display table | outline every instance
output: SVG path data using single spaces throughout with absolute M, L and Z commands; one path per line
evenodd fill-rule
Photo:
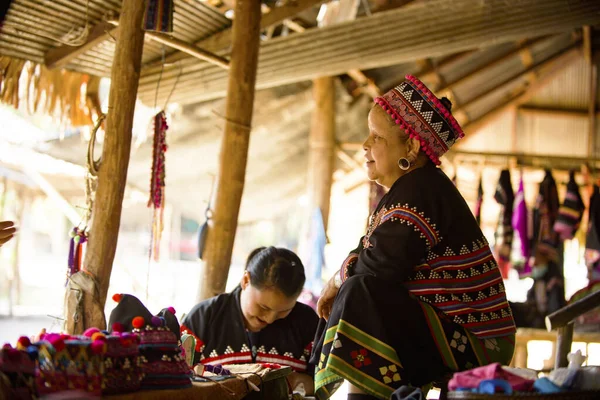
M 281 388 L 285 389 L 284 398 L 287 399 L 287 385 L 285 377 L 293 371 L 288 367 L 272 370 L 265 369 L 257 365 L 225 366 L 238 376 L 231 378 L 206 382 L 194 382 L 192 387 L 184 389 L 173 389 L 142 391 L 104 397 L 111 400 L 194 400 L 205 399 L 218 400 L 225 399 L 232 400 L 245 399 L 249 394 L 256 393 L 266 399 L 278 400 L 282 397 Z M 246 381 L 250 381 L 254 385 L 261 388 L 262 393 L 254 392 L 251 387 Z

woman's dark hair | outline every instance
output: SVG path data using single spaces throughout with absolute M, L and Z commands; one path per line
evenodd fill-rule
M 440 101 L 445 108 L 450 112 L 451 112 L 452 108 L 452 102 L 446 97 L 442 97 L 440 100 Z
M 250 283 L 259 290 L 270 287 L 274 287 L 280 290 L 285 296 L 292 297 L 297 296 L 303 288 L 305 281 L 305 276 L 304 267 L 298 256 L 293 252 L 284 248 L 277 248 L 272 247 L 261 247 L 253 250 L 247 258 L 246 269 L 250 276 Z

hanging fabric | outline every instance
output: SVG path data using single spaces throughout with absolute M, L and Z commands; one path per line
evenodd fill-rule
M 509 270 L 513 236 L 512 220 L 514 199 L 514 192 L 512 186 L 510 171 L 507 169 L 501 171 L 494 198 L 501 207 L 497 228 L 495 234 L 495 251 L 499 267 L 503 278 L 507 279 Z
M 554 179 L 550 170 L 546 170 L 546 174 L 540 185 L 533 216 L 533 249 L 537 252 L 539 252 L 555 262 L 559 260 L 558 248 L 560 243 L 558 234 L 553 229 L 555 223 L 558 215 L 559 203 L 557 187 Z
M 83 262 L 83 246 L 88 240 L 87 233 L 84 229 L 80 229 L 76 226 L 70 233 L 70 243 L 68 259 L 68 266 L 67 279 L 64 285 L 68 285 L 68 279 L 74 274 L 82 270 Z
M 554 225 L 554 231 L 559 235 L 562 240 L 572 239 L 579 228 L 585 206 L 582 199 L 579 188 L 575 180 L 575 171 L 570 171 L 566 194 L 563 204 L 560 206 L 557 219 Z
M 475 203 L 474 215 L 479 226 L 481 226 L 481 216 L 483 201 L 484 194 L 483 187 L 482 176 L 480 176 L 479 181 L 477 193 L 476 204 Z
M 518 262 L 515 262 L 515 267 L 518 271 L 520 276 L 528 276 L 531 272 L 531 267 L 529 263 L 530 253 L 530 246 L 529 223 L 527 205 L 525 201 L 523 174 L 521 174 L 518 191 L 515 198 L 512 224 L 513 228 L 516 233 L 516 239 L 518 242 L 520 250 L 520 258 Z
M 198 234 L 198 257 L 201 261 L 203 258 L 204 251 L 209 228 L 209 222 L 212 216 L 211 205 L 213 194 L 215 182 L 214 176 L 213 176 L 210 193 L 207 205 L 205 212 L 205 222 L 200 226 Z
M 160 244 L 163 228 L 163 221 L 165 201 L 165 154 L 167 150 L 166 138 L 166 134 L 168 127 L 165 113 L 162 111 L 155 115 L 154 120 L 153 157 L 150 184 L 150 194 L 147 206 L 153 208 L 153 212 L 151 234 L 150 257 L 157 261 L 160 259 Z
M 146 13 L 144 25 L 144 29 L 148 31 L 153 31 L 167 33 L 173 33 L 173 21 L 174 7 L 173 0 L 149 0 L 146 7 Z
M 590 200 L 588 229 L 586 237 L 586 246 L 584 255 L 585 263 L 589 272 L 588 278 L 591 280 L 596 280 L 600 279 L 600 191 L 597 185 L 594 185 L 592 195 Z

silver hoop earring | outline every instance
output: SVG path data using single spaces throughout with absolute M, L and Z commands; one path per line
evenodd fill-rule
M 401 170 L 406 171 L 411 167 L 411 165 L 410 160 L 404 157 L 403 157 L 398 160 L 398 165 Z

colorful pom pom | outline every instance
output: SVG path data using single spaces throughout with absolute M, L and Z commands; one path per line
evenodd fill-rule
M 92 352 L 95 354 L 101 354 L 105 352 L 106 350 L 106 342 L 100 340 L 96 340 L 92 342 L 91 347 L 90 347 Z
M 93 341 L 100 340 L 105 341 L 107 340 L 105 335 L 104 334 L 100 332 L 96 332 L 91 336 L 91 340 Z
M 118 293 L 117 293 L 112 296 L 113 301 L 117 302 L 118 303 L 120 302 L 123 296 L 122 294 Z
M 140 329 L 144 327 L 145 323 L 145 322 L 144 318 L 140 316 L 136 316 L 132 321 L 132 326 L 135 328 Z
M 174 307 L 171 306 L 166 309 L 172 314 L 175 315 L 176 313 L 176 311 Z
M 83 334 L 84 336 L 88 337 L 92 337 L 92 335 L 100 331 L 99 329 L 95 327 L 91 327 L 91 328 L 86 329 Z
M 158 327 L 162 326 L 162 322 L 160 317 L 154 316 L 153 316 L 151 320 L 151 322 L 152 326 L 157 327 Z
M 123 324 L 119 322 L 116 322 L 112 324 L 112 331 L 115 332 L 122 332 L 126 329 L 125 328 Z
M 58 338 L 54 338 L 54 340 L 50 341 L 50 342 L 56 351 L 58 352 L 62 351 L 65 347 L 65 344 L 63 339 L 59 337 Z
M 21 336 L 18 340 L 17 342 L 17 346 L 16 348 L 20 350 L 24 350 L 29 346 L 31 345 L 31 342 L 29 338 L 25 336 Z

